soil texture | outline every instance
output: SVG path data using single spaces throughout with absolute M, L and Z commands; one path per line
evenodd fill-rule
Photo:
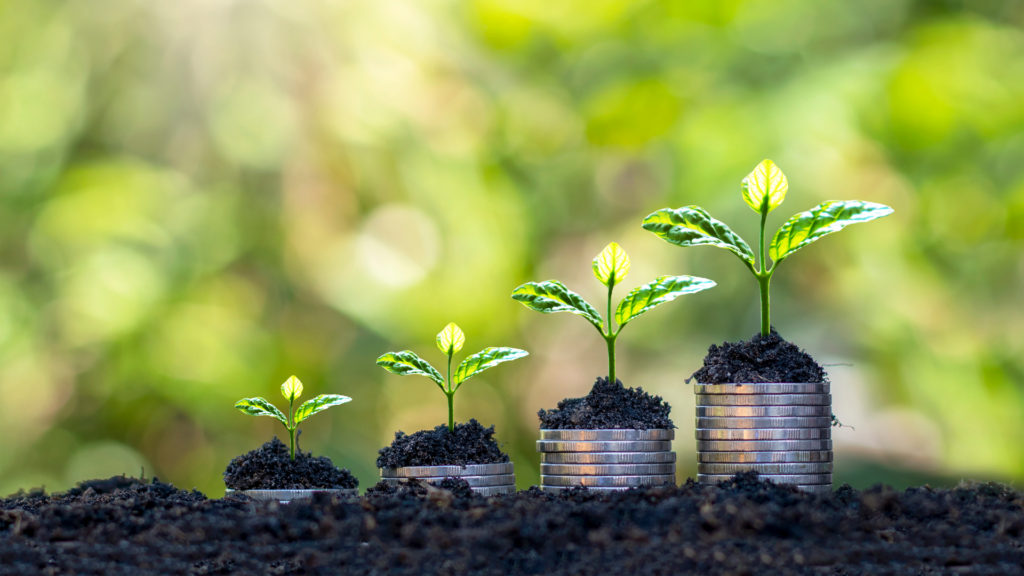
M 559 402 L 556 409 L 548 410 L 541 409 L 538 413 L 541 429 L 671 429 L 675 427 L 669 416 L 672 407 L 660 397 L 648 394 L 641 388 L 626 388 L 619 379 L 612 385 L 606 377 L 598 378 L 589 394 L 581 398 L 567 398 Z
M 535 489 L 489 499 L 464 491 L 463 481 L 451 480 L 452 490 L 415 483 L 409 487 L 374 489 L 370 497 L 352 500 L 324 495 L 284 505 L 252 501 L 240 495 L 216 501 L 160 483 L 122 478 L 86 483 L 62 495 L 25 494 L 0 501 L 0 575 L 308 574 L 489 576 L 550 574 L 555 575 L 824 575 L 829 576 L 1024 575 L 1024 494 L 997 484 L 966 485 L 948 491 L 917 487 L 900 492 L 881 485 L 861 492 L 844 486 L 828 497 L 813 496 L 759 481 L 752 473 L 719 487 L 696 484 L 607 493 L 578 490 L 553 496 Z
M 401 431 L 395 433 L 395 439 L 392 444 L 379 450 L 379 456 L 376 462 L 378 468 L 389 468 L 413 466 L 459 465 L 501 463 L 509 462 L 509 456 L 502 452 L 500 445 L 493 437 L 495 430 L 494 426 L 486 428 L 474 419 L 466 423 L 456 424 L 454 432 L 450 432 L 447 425 L 440 425 L 431 430 L 424 430 L 408 435 Z
M 266 443 L 257 449 L 233 459 L 229 464 L 223 475 L 226 486 L 231 489 L 240 490 L 265 489 L 266 490 L 297 489 L 353 489 L 358 487 L 358 479 L 352 475 L 348 469 L 340 469 L 334 466 L 330 458 L 323 456 L 314 457 L 309 453 L 296 447 L 295 461 L 291 461 L 289 448 L 275 436 L 272 441 Z
M 759 331 L 750 340 L 738 342 L 725 342 L 720 346 L 712 344 L 704 361 L 704 365 L 687 380 L 694 379 L 703 384 L 752 383 L 819 383 L 828 382 L 828 376 L 822 367 L 808 354 L 795 345 L 785 340 L 772 328 L 771 333 L 764 338 Z

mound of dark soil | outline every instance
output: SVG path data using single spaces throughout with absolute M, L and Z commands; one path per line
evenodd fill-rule
M 403 431 L 396 432 L 395 439 L 390 446 L 380 449 L 376 463 L 379 468 L 392 468 L 396 467 L 504 463 L 509 461 L 508 455 L 502 452 L 499 444 L 493 437 L 495 432 L 494 425 L 486 429 L 473 418 L 468 423 L 456 424 L 454 432 L 449 431 L 447 425 L 440 425 L 431 430 L 423 430 L 407 436 Z
M 758 332 L 749 341 L 735 342 L 725 342 L 720 346 L 712 344 L 702 367 L 690 377 L 703 384 L 750 383 L 816 383 L 829 382 L 826 372 L 809 354 L 785 340 L 772 328 L 771 333 L 765 338 Z
M 648 394 L 641 388 L 625 388 L 620 380 L 616 380 L 615 384 L 610 384 L 608 378 L 598 378 L 589 394 L 581 398 L 567 398 L 559 402 L 556 409 L 548 410 L 541 409 L 538 413 L 542 429 L 668 429 L 675 427 L 669 416 L 672 407 L 660 397 Z
M 236 490 L 269 489 L 353 489 L 358 487 L 358 480 L 346 469 L 336 469 L 329 457 L 323 456 L 316 457 L 296 447 L 295 461 L 291 461 L 289 448 L 275 436 L 273 440 L 246 454 L 237 457 L 230 462 L 223 475 L 227 487 Z

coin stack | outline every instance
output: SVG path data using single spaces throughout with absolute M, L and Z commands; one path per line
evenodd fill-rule
M 622 490 L 635 487 L 675 484 L 675 470 L 676 454 L 671 451 L 671 443 L 674 438 L 674 429 L 638 430 L 630 429 L 580 430 L 541 429 L 541 438 L 537 443 L 537 451 L 541 453 L 541 490 L 555 492 L 570 488 L 584 486 L 591 490 Z
M 233 494 L 242 494 L 259 501 L 276 501 L 282 504 L 287 504 L 291 501 L 307 499 L 312 498 L 315 493 L 327 493 L 325 494 L 346 497 L 357 497 L 359 492 L 358 489 L 333 489 L 267 490 L 260 489 L 246 490 L 238 490 L 226 489 L 226 496 Z
M 696 401 L 696 429 L 698 468 L 697 481 L 707 483 L 725 482 L 738 472 L 757 471 L 761 478 L 780 484 L 788 484 L 812 493 L 827 494 L 831 492 L 833 465 L 831 433 L 831 397 L 829 384 L 743 384 L 695 385 Z
M 473 491 L 485 496 L 490 496 L 502 494 L 512 494 L 516 492 L 515 484 L 514 465 L 511 461 L 507 463 L 436 466 L 416 466 L 380 469 L 382 481 L 389 484 L 398 484 L 413 478 L 429 482 L 437 482 L 449 477 L 458 478 L 467 482 Z

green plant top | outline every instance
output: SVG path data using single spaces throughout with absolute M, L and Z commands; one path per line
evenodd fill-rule
M 490 368 L 499 364 L 527 356 L 528 352 L 514 348 L 502 347 L 491 347 L 465 358 L 457 368 L 453 377 L 451 368 L 454 354 L 462 349 L 465 342 L 464 332 L 454 323 L 449 323 L 436 337 L 437 346 L 447 357 L 447 378 L 443 376 L 427 362 L 411 351 L 389 352 L 379 357 L 375 363 L 392 373 L 399 375 L 423 375 L 433 380 L 446 395 L 448 402 L 448 426 L 450 431 L 454 431 L 454 395 L 465 381 Z
M 715 282 L 704 278 L 685 276 L 662 276 L 629 292 L 619 303 L 614 314 L 614 321 L 619 327 L 613 328 L 612 299 L 614 287 L 626 277 L 630 268 L 630 260 L 626 252 L 616 243 L 612 242 L 593 260 L 592 267 L 595 277 L 607 287 L 607 323 L 603 320 L 600 313 L 580 296 L 559 281 L 529 282 L 517 288 L 512 294 L 513 298 L 533 310 L 544 313 L 567 312 L 581 316 L 593 325 L 606 341 L 608 352 L 608 377 L 611 384 L 616 383 L 615 364 L 615 342 L 620 332 L 629 322 L 660 304 L 671 301 L 681 295 L 702 291 L 715 286 Z
M 281 393 L 289 402 L 289 410 L 288 417 L 262 397 L 245 398 L 236 402 L 235 407 L 247 414 L 253 416 L 268 416 L 276 418 L 285 426 L 289 433 L 291 460 L 295 461 L 295 432 L 299 423 L 311 416 L 334 406 L 349 402 L 353 399 L 346 396 L 330 394 L 323 394 L 305 402 L 297 410 L 293 412 L 294 401 L 301 396 L 303 389 L 301 381 L 296 376 L 291 376 L 281 387 Z
M 772 161 L 765 159 L 741 182 L 741 194 L 748 206 L 760 215 L 760 231 L 759 256 L 756 263 L 754 253 L 746 243 L 723 223 L 713 218 L 703 209 L 697 206 L 658 210 L 645 218 L 642 227 L 670 243 L 684 247 L 705 245 L 725 248 L 740 258 L 759 282 L 761 305 L 761 333 L 766 337 L 770 332 L 769 286 L 772 276 L 780 264 L 799 249 L 851 224 L 865 222 L 893 214 L 893 209 L 885 205 L 856 200 L 846 201 L 826 201 L 808 211 L 794 215 L 775 233 L 768 252 L 773 264 L 766 268 L 765 247 L 765 227 L 767 215 L 784 201 L 788 188 L 787 177 Z

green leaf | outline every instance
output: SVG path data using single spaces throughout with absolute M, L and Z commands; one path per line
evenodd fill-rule
M 450 323 L 437 335 L 436 342 L 439 349 L 446 355 L 451 355 L 459 351 L 463 347 L 465 340 L 465 336 L 459 327 L 454 323 Z
M 622 281 L 628 274 L 630 267 L 630 260 L 626 252 L 616 243 L 612 241 L 593 261 L 592 267 L 595 275 L 600 282 L 606 286 L 614 286 Z
M 713 287 L 717 284 L 709 279 L 687 276 L 663 276 L 650 283 L 638 287 L 631 291 L 618 305 L 615 316 L 620 328 L 632 320 L 662 303 L 669 302 L 682 295 L 702 291 Z
M 296 424 L 315 414 L 325 410 L 330 407 L 340 405 L 351 401 L 351 398 L 343 395 L 323 394 L 305 402 L 298 408 L 294 415 L 294 420 Z
M 643 228 L 655 234 L 669 243 L 684 247 L 707 245 L 719 247 L 731 251 L 751 266 L 754 264 L 754 255 L 750 247 L 725 224 L 713 218 L 702 208 L 695 206 L 688 206 L 676 209 L 662 209 L 646 217 L 643 222 Z
M 292 402 L 302 394 L 303 386 L 300 380 L 293 375 L 281 385 L 281 392 L 284 398 Z
M 288 428 L 288 423 L 284 414 L 262 397 L 256 397 L 254 398 L 245 398 L 236 402 L 235 407 L 247 414 L 253 416 L 268 416 L 276 418 Z
M 788 189 L 788 181 L 782 171 L 770 160 L 765 159 L 741 182 L 741 190 L 744 201 L 758 214 L 770 212 L 783 203 Z
M 868 202 L 854 200 L 852 201 L 827 201 L 806 212 L 802 212 L 790 218 L 776 233 L 772 240 L 769 253 L 773 261 L 780 262 L 801 248 L 827 235 L 838 231 L 851 224 L 866 222 L 893 214 L 893 209 L 884 205 Z
M 483 371 L 502 363 L 514 360 L 528 355 L 527 351 L 506 347 L 490 347 L 467 358 L 457 368 L 453 380 L 456 386 Z
M 443 387 L 444 380 L 440 373 L 427 362 L 421 359 L 414 353 L 410 351 L 404 351 L 400 352 L 390 352 L 379 357 L 375 363 L 392 373 L 399 375 L 421 375 L 426 376 L 435 381 L 438 385 Z
M 580 296 L 567 288 L 556 279 L 537 283 L 529 282 L 519 287 L 513 292 L 512 297 L 529 308 L 542 313 L 568 312 L 582 316 L 600 330 L 603 328 L 603 322 L 598 311 Z

